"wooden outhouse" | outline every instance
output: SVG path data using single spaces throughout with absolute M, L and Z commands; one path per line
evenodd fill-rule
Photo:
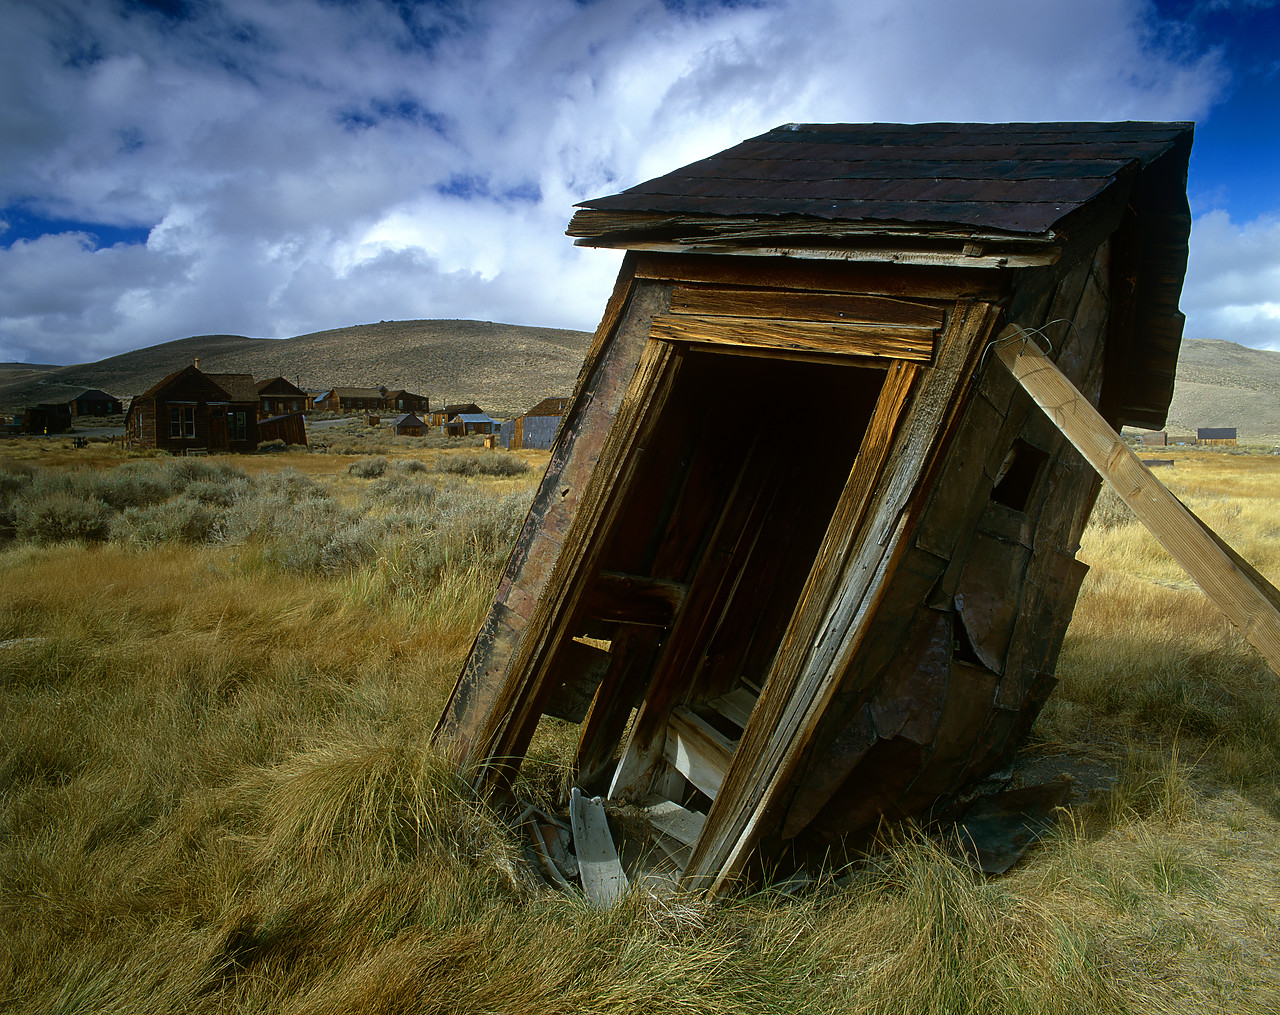
M 786 125 L 626 192 L 582 204 L 568 230 L 579 244 L 628 250 L 525 525 L 435 733 L 435 743 L 481 786 L 508 787 L 544 713 L 582 723 L 573 777 L 586 791 L 648 807 L 658 836 L 680 859 L 686 884 L 712 888 L 785 851 L 801 860 L 864 843 L 882 820 L 953 814 L 1011 759 L 1053 687 L 1055 662 L 1086 567 L 1074 556 L 1101 480 L 1030 394 L 1025 358 L 1064 378 L 1081 406 L 1095 405 L 1110 426 L 1162 427 L 1173 387 L 1183 319 L 1178 309 L 1190 224 L 1186 192 L 1191 123 L 1131 123 Z M 798 437 L 767 414 L 746 410 L 784 398 L 802 401 L 825 440 Z

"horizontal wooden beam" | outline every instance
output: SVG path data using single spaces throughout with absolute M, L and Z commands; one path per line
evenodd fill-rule
M 684 600 L 689 587 L 684 583 L 610 571 L 601 571 L 586 596 L 584 614 L 592 618 L 647 626 L 670 627 Z
M 664 749 L 664 758 L 691 783 L 713 800 L 720 788 L 733 756 L 735 744 L 686 706 L 677 706 L 670 715 Z
M 1279 675 L 1280 666 L 1280 593 L 1250 566 L 1238 564 L 1238 557 L 1163 485 L 1117 435 L 1099 413 L 1037 346 L 1034 337 L 1013 324 L 1002 331 L 994 347 L 997 355 L 1033 399 L 1159 541 Z
M 692 343 L 830 355 L 870 356 L 917 362 L 930 362 L 933 358 L 936 332 L 933 328 L 898 325 L 846 324 L 819 322 L 768 320 L 745 317 L 662 314 L 652 319 L 651 338 L 678 343 Z
M 676 285 L 671 292 L 671 313 L 716 316 L 760 317 L 799 321 L 843 323 L 856 322 L 916 326 L 934 330 L 943 326 L 948 305 L 941 303 L 926 303 L 891 297 L 768 289 L 717 288 Z
M 755 245 L 731 241 L 693 240 L 686 242 L 668 242 L 619 239 L 603 237 L 583 237 L 575 240 L 575 245 L 602 248 L 624 249 L 648 253 L 678 253 L 765 257 L 780 257 L 850 262 L 872 262 L 927 266 L 977 268 L 986 270 L 1046 266 L 1056 263 L 1060 254 L 1055 250 L 1031 253 L 1022 252 L 971 254 L 943 250 L 909 249 L 891 245 L 870 247 L 822 247 Z

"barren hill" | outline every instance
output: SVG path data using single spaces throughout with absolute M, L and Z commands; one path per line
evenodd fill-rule
M 474 401 L 499 416 L 514 416 L 548 395 L 569 394 L 592 336 L 583 332 L 462 320 L 427 320 L 378 323 L 324 331 L 287 339 L 264 339 L 225 335 L 191 337 L 116 356 L 94 363 L 63 367 L 0 363 L 0 407 L 15 409 L 37 402 L 65 400 L 93 386 L 128 399 L 199 356 L 203 368 L 216 372 L 248 372 L 260 379 L 282 374 L 305 388 L 322 389 L 334 386 L 400 386 L 440 401 Z M 1167 428 L 1172 432 L 1193 433 L 1199 426 L 1236 426 L 1244 439 L 1280 438 L 1280 354 L 1219 340 L 1185 339 Z
M 472 401 L 499 415 L 516 415 L 546 396 L 570 393 L 591 337 L 585 332 L 461 320 L 428 320 L 378 323 L 325 331 L 286 339 L 265 339 L 223 335 L 189 337 L 87 364 L 43 369 L 18 363 L 0 371 L 0 404 L 14 409 L 30 403 L 66 400 L 93 386 L 125 398 L 145 390 L 161 378 L 199 357 L 203 370 L 250 373 L 257 379 L 283 375 L 304 388 L 325 389 L 335 386 L 400 386 L 437 400 Z
M 1280 437 L 1280 352 L 1260 350 L 1221 340 L 1187 339 L 1182 342 L 1174 394 L 1166 427 L 1172 433 L 1194 433 L 1197 427 L 1236 426 L 1241 438 L 1248 440 Z

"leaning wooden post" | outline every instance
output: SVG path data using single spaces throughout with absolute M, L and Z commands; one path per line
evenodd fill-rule
M 1151 473 L 1075 386 L 1037 346 L 1034 337 L 1016 325 L 1009 325 L 1000 333 L 993 350 L 1025 390 L 1183 568 L 1261 654 L 1276 673 L 1280 672 L 1280 593 L 1233 553 Z

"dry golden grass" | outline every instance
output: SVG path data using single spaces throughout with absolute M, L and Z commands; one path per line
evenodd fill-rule
M 721 905 L 634 893 L 616 910 L 601 914 L 535 880 L 501 817 L 432 756 L 426 740 L 491 596 L 496 573 L 485 555 L 421 576 L 422 550 L 394 529 L 377 558 L 345 571 L 288 570 L 266 529 L 223 544 L 9 546 L 0 564 L 0 1008 L 24 1012 L 930 1012 L 1276 1012 L 1280 989 L 1280 808 L 1277 680 L 1133 524 L 1109 524 L 1089 529 L 1082 553 L 1092 566 L 1058 671 L 1063 683 L 1038 725 L 1029 755 L 1097 783 L 1048 841 L 1004 879 L 977 876 L 946 843 L 909 833 L 838 880 L 796 897 L 744 889 Z M 307 476 L 336 504 L 379 525 L 405 511 L 478 511 L 486 499 L 530 496 L 533 477 L 449 479 L 452 500 L 412 487 L 440 474 L 393 468 L 389 482 L 351 477 L 344 456 L 264 456 L 235 462 L 260 478 L 239 483 L 260 500 L 293 489 L 304 506 L 317 500 Z M 1280 462 L 1203 453 L 1180 456 L 1174 488 L 1271 576 L 1280 569 L 1272 537 Z M 552 795 L 575 730 L 547 722 L 528 763 L 524 793 Z M 110 469 L 67 449 L 61 462 Z M 272 487 L 271 469 L 305 474 Z

